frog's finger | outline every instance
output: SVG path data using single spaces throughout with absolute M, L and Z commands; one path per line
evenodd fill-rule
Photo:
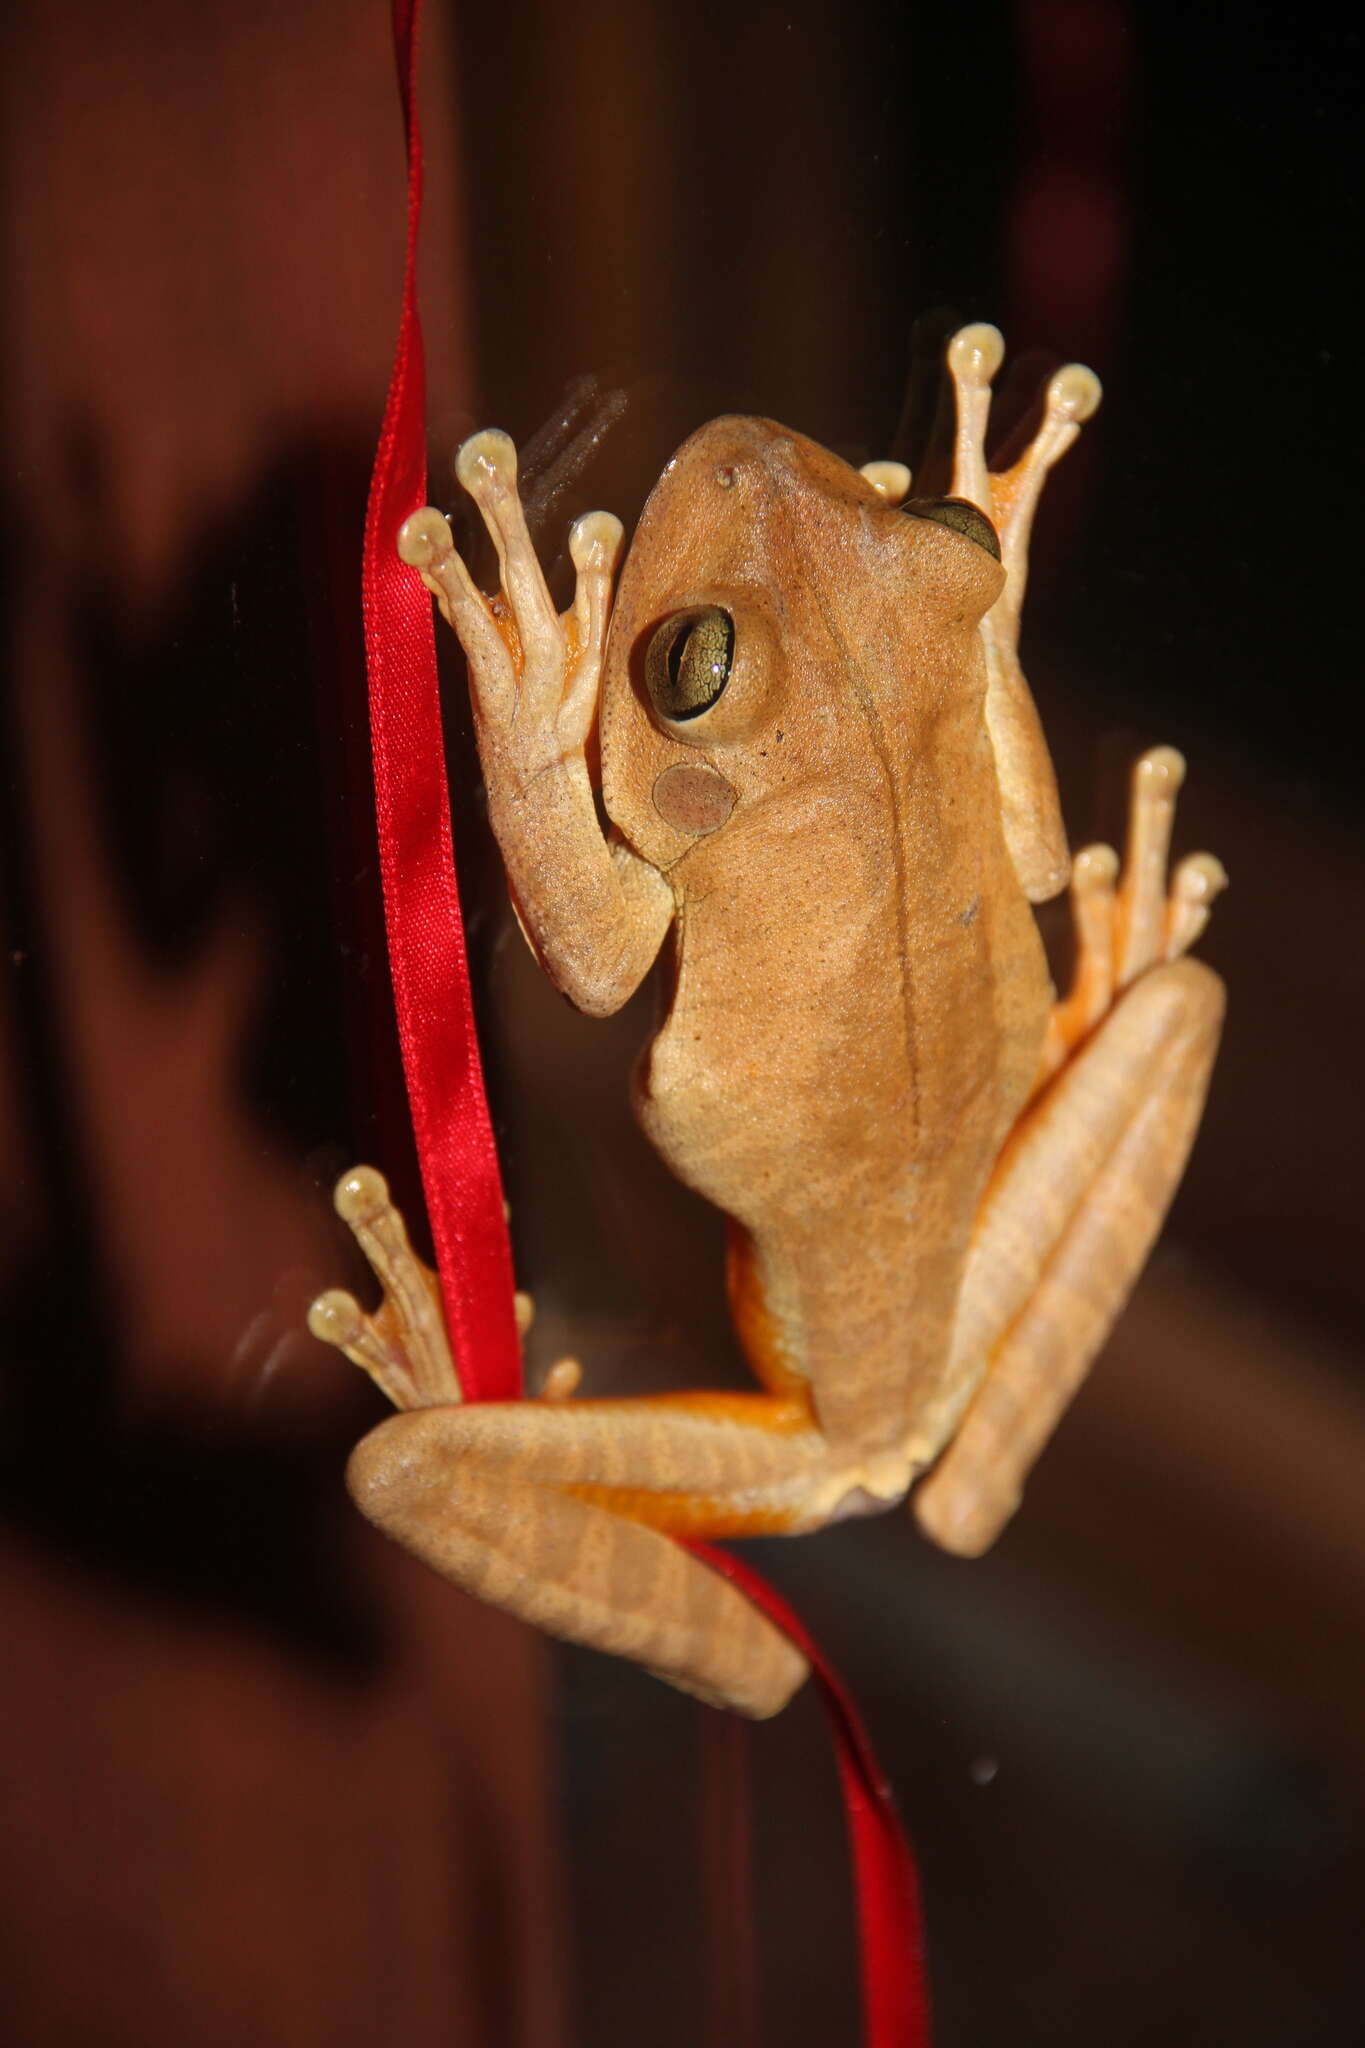
M 622 523 L 612 514 L 598 511 L 582 516 L 570 531 L 569 551 L 577 576 L 572 616 L 576 632 L 577 652 L 568 671 L 561 720 L 567 734 L 579 740 L 585 738 L 595 712 L 612 599 L 612 582 L 624 535 Z
M 911 488 L 912 474 L 906 464 L 893 460 L 874 460 L 861 465 L 860 473 L 888 505 L 897 506 L 904 502 Z
M 513 654 L 455 546 L 448 520 L 435 507 L 426 506 L 411 515 L 400 530 L 396 547 L 402 561 L 416 569 L 463 646 L 483 713 L 500 720 L 510 719 L 516 703 L 516 666 Z
M 1101 403 L 1102 389 L 1096 375 L 1085 366 L 1073 363 L 1062 366 L 1052 375 L 1044 391 L 1042 417 L 1030 442 L 1010 469 L 991 478 L 996 524 L 1008 579 L 1009 609 L 1013 632 L 1017 632 L 1027 572 L 1027 555 L 1033 520 L 1047 474 L 1070 449 Z
M 981 322 L 961 329 L 948 344 L 947 362 L 954 389 L 956 413 L 951 494 L 975 504 L 990 518 L 994 510 L 986 462 L 985 442 L 991 402 L 991 383 L 1003 360 L 1004 346 L 999 330 L 987 324 Z
M 565 647 L 564 631 L 550 596 L 528 529 L 518 490 L 516 450 L 508 434 L 490 428 L 471 436 L 458 450 L 455 467 L 458 480 L 477 505 L 497 552 L 502 586 L 512 613 L 522 650 L 521 692 L 534 711 L 543 715 L 557 709 L 563 683 Z

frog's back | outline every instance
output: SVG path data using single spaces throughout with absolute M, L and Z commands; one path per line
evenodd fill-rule
M 859 1443 L 896 1429 L 892 1376 L 916 1405 L 943 1358 L 967 1238 L 992 1163 L 1035 1072 L 1049 991 L 1037 935 L 1005 850 L 984 708 L 985 676 L 976 622 L 999 588 L 998 566 L 960 534 L 892 510 L 846 464 L 766 421 L 719 421 L 692 438 L 666 474 L 647 511 L 622 584 L 605 691 L 604 764 L 608 810 L 626 835 L 672 879 L 679 908 L 670 1012 L 640 1078 L 641 1121 L 675 1170 L 742 1225 L 746 1284 L 764 1295 L 789 1368 L 810 1377 L 826 1430 Z M 733 672 L 713 708 L 687 719 L 662 718 L 649 697 L 648 643 L 676 613 L 711 607 L 733 621 Z M 671 802 L 682 770 L 695 810 Z

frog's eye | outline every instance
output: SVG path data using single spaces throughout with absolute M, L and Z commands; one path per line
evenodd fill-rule
M 992 522 L 976 505 L 966 500 L 949 497 L 940 499 L 922 499 L 906 501 L 901 508 L 908 515 L 936 522 L 952 529 L 982 548 L 998 562 L 1001 558 L 1000 543 Z
M 734 620 L 729 612 L 713 604 L 685 610 L 658 627 L 650 640 L 645 659 L 645 679 L 653 704 L 661 716 L 675 723 L 694 718 L 716 703 L 730 678 L 735 642 Z

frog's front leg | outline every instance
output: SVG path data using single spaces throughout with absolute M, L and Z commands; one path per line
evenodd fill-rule
M 571 530 L 570 550 L 577 577 L 574 604 L 562 618 L 554 609 L 529 535 L 517 487 L 516 454 L 507 435 L 488 429 L 465 442 L 457 458 L 457 476 L 477 504 L 497 551 L 501 588 L 494 600 L 483 597 L 456 550 L 446 517 L 429 506 L 411 516 L 399 536 L 399 554 L 419 571 L 465 648 L 489 812 L 522 928 L 549 976 L 582 1010 L 608 1015 L 628 999 L 648 971 L 674 912 L 672 892 L 663 877 L 624 843 L 607 841 L 599 824 L 584 752 L 595 717 L 621 524 L 606 512 L 584 515 Z
M 1202 853 L 1182 862 L 1167 886 L 1167 859 L 1174 801 L 1185 767 L 1175 750 L 1162 747 L 1143 757 L 1135 769 L 1129 840 L 1122 877 L 1110 848 L 1091 848 L 1077 858 L 1072 890 L 1078 952 L 1073 991 L 1054 1013 L 1044 1051 L 1044 1083 L 1009 1140 L 983 1205 L 964 1278 L 954 1336 L 950 1401 L 966 1408 L 961 1425 L 914 1501 L 920 1523 L 945 1549 L 975 1555 L 989 1546 L 1016 1508 L 1022 1483 L 1128 1298 L 1181 1176 L 1203 1106 L 1224 1012 L 1222 983 L 1205 966 L 1181 957 L 1207 922 L 1209 904 L 1226 881 L 1218 861 Z

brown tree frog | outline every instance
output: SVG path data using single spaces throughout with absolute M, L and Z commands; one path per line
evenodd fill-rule
M 770 420 L 722 417 L 677 452 L 648 501 L 613 597 L 621 524 L 602 512 L 578 520 L 569 542 L 578 580 L 571 611 L 557 615 L 525 526 L 511 441 L 486 431 L 464 444 L 456 468 L 497 546 L 502 589 L 491 601 L 474 584 L 439 512 L 416 513 L 399 540 L 465 648 L 489 808 L 521 927 L 550 979 L 586 1012 L 616 1011 L 665 949 L 666 1015 L 634 1084 L 639 1121 L 671 1169 L 730 1219 L 729 1291 L 738 1333 L 762 1391 L 572 1400 L 576 1371 L 555 1371 L 538 1399 L 463 1407 L 431 1276 L 415 1259 L 380 1176 L 363 1167 L 342 1181 L 337 1198 L 387 1290 L 375 1317 L 338 1291 L 315 1303 L 311 1324 L 373 1374 L 400 1410 L 354 1452 L 349 1484 L 367 1516 L 462 1587 L 562 1636 L 631 1657 L 685 1688 L 758 1717 L 780 1709 L 806 1673 L 802 1655 L 740 1592 L 673 1539 L 807 1531 L 913 1497 L 920 1525 L 950 1551 L 981 1552 L 1013 1513 L 1023 1480 L 1127 1297 L 1178 1182 L 1201 1110 L 1222 1020 L 1222 984 L 1186 955 L 1224 878 L 1210 855 L 1166 866 L 1181 757 L 1160 747 L 1136 763 L 1126 859 L 1094 846 L 1069 862 L 1050 761 L 1016 654 L 1028 533 L 1043 478 L 1099 402 L 1096 379 L 1074 365 L 1051 378 L 1037 434 L 1013 467 L 988 473 L 984 443 L 1000 336 L 976 325 L 948 345 L 957 417 L 951 495 L 917 500 L 900 464 L 858 469 Z M 1078 949 L 1072 990 L 1056 1002 L 1031 908 L 1070 881 Z M 594 721 L 600 729 L 604 834 L 585 755 Z

